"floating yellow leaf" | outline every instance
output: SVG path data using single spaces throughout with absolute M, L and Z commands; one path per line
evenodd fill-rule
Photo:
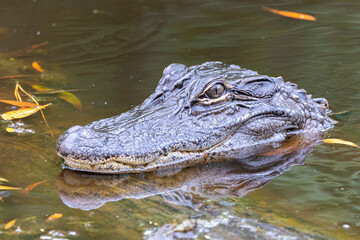
M 55 219 L 58 219 L 62 217 L 64 215 L 61 213 L 56 213 L 52 215 L 47 218 L 47 222 L 49 222 Z
M 339 139 L 333 138 L 330 138 L 322 140 L 326 143 L 335 144 L 341 144 L 345 145 L 352 146 L 359 148 L 360 148 L 360 146 L 359 146 L 356 144 L 352 142 Z
M 9 100 L 0 100 L 0 102 L 1 102 L 11 105 L 21 107 L 28 107 L 32 108 L 35 107 L 40 106 L 40 105 L 33 103 L 19 101 Z
M 44 180 L 30 185 L 24 189 L 21 193 L 24 195 L 28 194 L 30 191 L 40 184 L 45 182 L 49 180 L 47 179 L 48 180 Z
M 41 67 L 38 62 L 33 62 L 32 65 L 33 68 L 38 71 L 42 73 L 45 71 L 41 68 Z
M 21 188 L 18 187 L 14 187 L 4 186 L 0 185 L 0 190 L 17 190 Z
M 0 181 L 4 182 L 8 182 L 10 181 L 4 178 L 0 177 Z
M 10 120 L 24 118 L 29 116 L 35 113 L 40 110 L 45 108 L 50 105 L 52 104 L 50 102 L 49 104 L 37 106 L 32 108 L 22 108 L 12 111 L 7 112 L 2 114 L 1 117 L 5 120 Z
M 57 94 L 58 97 L 66 101 L 74 106 L 75 106 L 80 112 L 82 108 L 82 104 L 80 100 L 73 94 L 69 92 L 61 92 Z
M 302 20 L 315 21 L 316 21 L 316 18 L 314 16 L 306 14 L 296 12 L 286 11 L 279 10 L 263 6 L 263 9 L 266 11 L 279 15 L 286 17 L 298 19 Z
M 13 128 L 7 127 L 5 130 L 10 133 L 12 133 L 16 130 Z
M 4 228 L 6 229 L 4 230 L 10 229 L 13 225 L 14 227 L 15 222 L 16 224 L 16 219 L 15 219 L 13 220 L 12 220 L 7 223 L 6 223 Z

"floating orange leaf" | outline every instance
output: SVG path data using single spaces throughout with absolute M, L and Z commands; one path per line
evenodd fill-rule
M 326 143 L 335 144 L 341 144 L 355 147 L 360 148 L 360 146 L 352 142 L 339 139 L 333 138 L 330 138 L 322 140 Z
M 313 16 L 312 15 L 295 12 L 288 11 L 284 11 L 271 8 L 263 6 L 263 10 L 279 15 L 286 17 L 298 19 L 302 20 L 315 21 L 316 21 L 316 18 Z
M 38 71 L 42 73 L 44 72 L 44 71 L 41 66 L 40 66 L 38 62 L 33 62 L 32 65 L 33 68 Z
M 40 184 L 45 182 L 49 180 L 47 179 L 48 180 L 44 180 L 30 185 L 24 189 L 21 193 L 24 195 L 28 194 L 28 193 L 34 189 L 34 188 Z
M 33 103 L 18 101 L 8 100 L 0 100 L 0 102 L 1 102 L 11 105 L 21 107 L 27 107 L 32 108 L 40 106 L 40 105 Z
M 49 222 L 55 219 L 58 219 L 62 217 L 64 215 L 61 213 L 56 213 L 52 215 L 47 218 L 47 222 Z
M 0 201 L 3 202 L 5 201 L 1 198 L 3 197 L 0 197 Z
M 4 228 L 6 229 L 4 230 L 10 229 L 13 225 L 14 227 L 15 222 L 16 224 L 16 219 L 15 219 L 13 220 L 12 220 L 7 223 L 6 223 Z
M 21 188 L 17 187 L 14 187 L 4 186 L 0 185 L 0 190 L 18 190 Z
M 15 110 L 3 113 L 1 116 L 4 120 L 10 120 L 24 118 L 29 116 L 35 113 L 40 110 L 45 108 L 50 105 L 52 104 L 50 103 L 48 104 L 31 108 L 22 108 Z

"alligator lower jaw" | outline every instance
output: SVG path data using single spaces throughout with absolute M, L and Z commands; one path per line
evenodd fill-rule
M 107 161 L 102 163 L 92 164 L 88 163 L 85 161 L 74 160 L 70 158 L 64 158 L 65 163 L 64 168 L 66 168 L 78 171 L 82 171 L 105 174 L 130 173 L 136 173 L 153 171 L 167 169 L 177 169 L 191 166 L 209 162 L 213 159 L 209 154 L 204 151 L 200 151 L 198 152 L 171 152 L 165 156 L 161 156 L 153 161 L 143 165 L 132 165 L 126 164 L 121 162 L 121 159 L 110 159 Z

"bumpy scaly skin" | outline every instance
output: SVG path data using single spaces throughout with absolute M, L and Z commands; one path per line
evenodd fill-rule
M 244 151 L 243 157 L 245 157 L 247 147 L 252 147 L 250 155 L 256 153 L 252 146 L 259 146 L 284 140 L 289 135 L 304 132 L 314 132 L 325 131 L 333 126 L 332 120 L 327 116 L 329 112 L 326 99 L 314 99 L 303 90 L 291 83 L 284 83 L 281 77 L 274 78 L 234 65 L 227 65 L 220 62 L 207 62 L 203 64 L 190 67 L 180 64 L 171 64 L 165 70 L 154 93 L 140 105 L 120 115 L 94 122 L 84 127 L 76 126 L 69 129 L 58 139 L 56 147 L 58 155 L 64 158 L 66 165 L 73 169 L 94 172 L 109 173 L 138 172 L 151 171 L 172 166 L 188 166 L 223 158 L 239 150 Z

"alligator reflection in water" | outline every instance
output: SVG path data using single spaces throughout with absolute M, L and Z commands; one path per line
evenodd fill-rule
M 68 169 L 64 169 L 57 178 L 56 183 L 56 189 L 63 202 L 70 207 L 86 210 L 97 209 L 107 202 L 129 198 L 140 199 L 155 195 L 161 194 L 165 200 L 171 203 L 196 208 L 192 200 L 192 196 L 205 196 L 208 198 L 232 196 L 243 196 L 250 192 L 260 188 L 277 176 L 286 171 L 295 165 L 300 165 L 304 162 L 306 155 L 312 151 L 314 146 L 320 143 L 321 136 L 315 135 L 308 136 L 298 135 L 293 137 L 279 146 L 259 146 L 246 149 L 247 153 L 252 150 L 257 153 L 253 156 L 243 157 L 243 152 L 237 153 L 238 157 L 234 157 L 236 154 L 230 159 L 197 166 L 183 169 L 136 174 L 100 175 L 92 173 L 79 172 Z

